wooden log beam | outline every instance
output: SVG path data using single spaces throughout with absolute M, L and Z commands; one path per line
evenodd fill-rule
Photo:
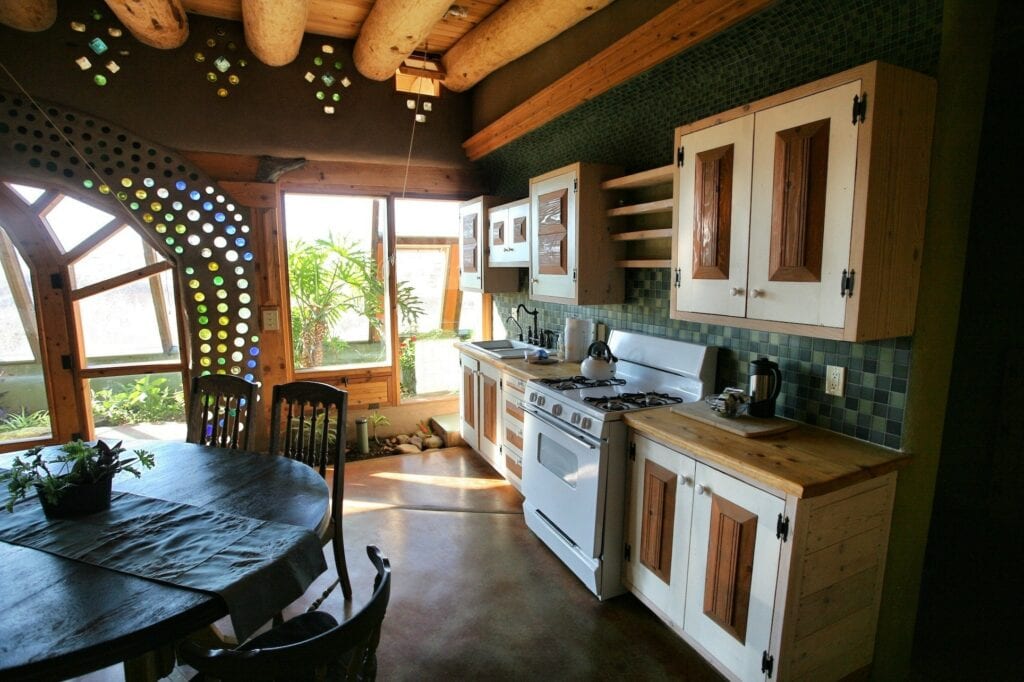
M 242 10 L 245 37 L 248 47 L 259 60 L 270 66 L 282 66 L 290 63 L 297 57 L 306 27 L 309 5 L 309 0 L 242 0 Z
M 24 0 L 20 2 L 0 2 L 0 23 L 21 31 L 37 32 L 46 30 L 54 24 L 57 14 L 57 0 Z
M 451 0 L 377 0 L 362 26 L 353 51 L 353 61 L 358 71 L 364 76 L 373 80 L 382 81 L 389 79 L 401 64 L 428 36 L 436 23 L 442 19 L 451 5 Z
M 180 0 L 106 0 L 108 6 L 136 39 L 145 44 L 160 49 L 172 49 L 181 46 L 188 37 L 188 23 L 185 10 Z
M 466 34 L 446 52 L 442 60 L 447 74 L 445 86 L 451 90 L 461 92 L 467 90 L 492 72 L 538 47 L 608 5 L 613 0 L 566 0 L 559 2 L 544 0 L 510 0 Z
M 709 38 L 770 5 L 775 0 L 681 0 L 516 107 L 465 141 L 463 145 L 469 159 L 474 161 L 675 55 Z

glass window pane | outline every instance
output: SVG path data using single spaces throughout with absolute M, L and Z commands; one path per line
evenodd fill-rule
M 146 265 L 164 260 L 144 242 L 140 235 L 131 226 L 125 226 L 108 239 L 75 262 L 71 268 L 74 280 L 73 288 L 82 288 L 90 285 L 142 267 Z
M 171 272 L 167 270 L 156 276 L 143 279 L 82 299 L 78 305 L 88 366 L 96 364 L 126 364 L 144 362 L 179 362 L 180 355 L 172 292 Z
M 70 250 L 94 233 L 113 219 L 111 214 L 69 197 L 65 196 L 50 210 L 42 217 L 57 238 L 60 245 L 65 252 Z
M 51 433 L 48 399 L 41 364 L 38 359 L 38 336 L 34 300 L 28 268 L 9 239 L 5 231 L 0 227 L 0 343 L 0 442 L 49 437 Z
M 382 198 L 350 196 L 296 194 L 288 193 L 284 198 L 294 362 L 296 368 L 382 366 L 390 365 L 390 327 L 386 241 L 386 203 Z
M 177 372 L 110 377 L 87 380 L 87 390 L 92 397 L 92 408 L 96 437 L 106 439 L 148 439 L 184 440 L 186 433 L 185 414 L 181 374 Z
M 399 320 L 399 334 L 405 335 L 442 329 L 443 308 L 445 301 L 451 250 L 449 246 L 401 246 L 397 248 L 396 274 L 398 278 L 400 311 Z M 401 314 L 404 306 L 408 314 Z
M 40 188 L 12 183 L 7 183 L 8 187 L 22 198 L 27 203 L 31 205 L 41 196 L 45 193 L 45 190 Z
M 423 199 L 395 199 L 396 235 L 400 237 L 417 236 L 422 237 L 445 237 L 458 238 L 458 220 L 459 202 Z

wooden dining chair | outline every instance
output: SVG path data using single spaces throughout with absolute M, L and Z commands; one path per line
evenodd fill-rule
M 331 584 L 323 598 L 340 582 L 345 600 L 351 599 L 352 593 L 345 558 L 342 528 L 342 513 L 344 489 L 345 439 L 348 395 L 346 391 L 321 382 L 297 381 L 290 383 L 275 385 L 272 393 L 270 441 L 270 455 L 281 455 L 303 462 L 317 470 L 331 486 L 331 522 L 321 539 L 324 545 L 331 541 L 338 574 L 338 583 Z
M 186 438 L 186 442 L 225 448 L 248 450 L 250 441 L 251 421 L 256 397 L 256 384 L 243 378 L 230 375 L 212 374 L 193 378 L 190 397 Z
M 376 570 L 372 593 L 368 603 L 340 625 L 331 615 L 321 611 L 306 612 L 256 637 L 236 649 L 208 649 L 187 640 L 178 646 L 178 658 L 198 671 L 202 679 L 208 677 L 224 680 L 328 679 L 333 680 L 375 680 L 377 663 L 376 654 L 382 625 L 390 598 L 391 576 L 390 562 L 376 546 L 370 545 L 365 549 Z

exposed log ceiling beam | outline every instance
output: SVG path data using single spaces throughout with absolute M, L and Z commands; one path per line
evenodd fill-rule
M 188 24 L 185 11 L 180 0 L 106 0 L 108 6 L 136 39 L 149 46 L 161 49 L 171 49 L 183 45 L 188 36 Z
M 467 90 L 492 72 L 529 52 L 610 4 L 614 0 L 566 0 L 559 2 L 544 0 L 510 0 L 477 26 L 467 33 L 443 55 L 442 62 L 447 75 L 445 86 L 458 93 Z
M 271 66 L 281 66 L 290 63 L 297 57 L 305 30 L 309 7 L 309 0 L 242 0 L 242 10 L 244 30 L 247 45 L 254 55 L 264 63 Z
M 383 81 L 392 77 L 399 66 L 428 36 L 436 23 L 444 16 L 451 4 L 451 0 L 377 0 L 362 26 L 353 53 L 354 64 L 362 75 L 373 80 Z
M 55 21 L 57 14 L 57 0 L 24 0 L 20 2 L 0 2 L 0 23 L 21 31 L 38 32 L 48 29 Z
M 699 43 L 772 4 L 775 0 L 681 0 L 516 107 L 462 143 L 469 159 L 476 160 L 671 57 Z

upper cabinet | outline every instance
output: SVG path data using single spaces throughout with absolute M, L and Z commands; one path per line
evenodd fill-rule
M 608 180 L 603 183 L 601 188 L 612 195 L 612 207 L 607 210 L 610 239 L 618 245 L 617 266 L 627 268 L 670 268 L 670 253 L 672 229 L 674 164 Z
M 513 292 L 518 290 L 518 269 L 491 268 L 488 256 L 488 212 L 497 202 L 492 197 L 482 196 L 461 203 L 459 212 L 460 290 L 486 293 Z
M 529 223 L 530 203 L 528 197 L 520 200 L 491 208 L 488 213 L 489 221 L 488 236 L 490 265 L 494 267 L 529 267 Z
M 680 319 L 854 341 L 911 335 L 913 328 L 924 229 L 935 90 L 933 79 L 889 65 L 874 62 L 676 130 L 677 163 L 672 257 L 673 261 L 672 316 Z
M 615 251 L 608 246 L 607 213 L 613 197 L 601 188 L 602 181 L 621 175 L 621 168 L 589 163 L 576 163 L 530 179 L 530 299 L 580 305 L 618 304 L 624 300 L 623 270 L 616 267 Z

